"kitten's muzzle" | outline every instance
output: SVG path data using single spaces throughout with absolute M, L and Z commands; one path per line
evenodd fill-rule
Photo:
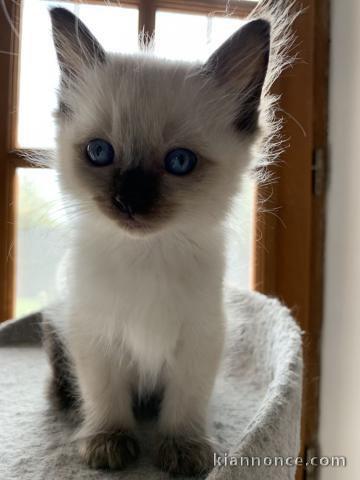
M 114 192 L 112 198 L 112 203 L 122 212 L 127 214 L 130 219 L 137 214 L 145 214 L 150 212 L 158 198 L 159 194 L 159 180 L 158 176 L 152 172 L 147 172 L 140 167 L 136 167 L 123 173 L 116 171 L 114 178 Z

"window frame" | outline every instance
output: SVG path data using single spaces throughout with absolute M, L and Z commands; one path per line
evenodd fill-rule
M 299 47 L 301 61 L 280 77 L 274 88 L 281 96 L 280 107 L 285 112 L 291 112 L 306 132 L 306 136 L 290 116 L 285 115 L 284 138 L 289 139 L 289 145 L 277 164 L 271 167 L 276 183 L 258 188 L 256 226 L 254 249 L 255 262 L 253 274 L 253 283 L 257 291 L 278 297 L 293 310 L 304 335 L 304 353 L 305 373 L 304 380 L 301 455 L 317 445 L 320 364 L 319 357 L 322 316 L 324 232 L 325 226 L 325 188 L 327 149 L 327 117 L 329 42 L 329 0 L 296 0 L 294 4 L 305 12 L 296 19 L 294 27 Z M 15 32 L 19 30 L 21 11 L 21 1 L 4 0 L 4 5 L 13 24 L 13 29 L 0 11 L 0 52 L 14 52 L 10 55 L 0 53 L 0 71 L 5 72 L 0 79 L 0 321 L 12 317 L 15 294 L 16 172 L 17 167 L 31 167 L 22 154 L 27 152 L 14 150 L 17 120 L 15 112 L 18 99 L 18 67 L 19 39 Z M 139 7 L 139 30 L 150 36 L 154 30 L 156 9 L 192 13 L 208 13 L 224 11 L 227 2 L 223 0 L 155 0 L 122 0 L 121 5 Z M 239 2 L 236 9 L 231 8 L 235 15 L 243 17 L 255 7 L 251 1 Z M 298 470 L 297 480 L 304 478 L 304 469 Z M 103 0 L 86 0 L 86 2 L 103 4 Z M 107 2 L 118 5 L 118 0 Z

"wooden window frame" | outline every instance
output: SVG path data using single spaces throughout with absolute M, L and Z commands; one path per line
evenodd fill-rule
M 281 76 L 274 89 L 281 94 L 280 108 L 285 112 L 284 137 L 289 139 L 289 146 L 282 156 L 279 163 L 271 168 L 277 181 L 269 187 L 260 187 L 257 195 L 259 210 L 257 214 L 254 250 L 256 260 L 253 276 L 253 283 L 258 291 L 278 297 L 293 310 L 295 316 L 304 332 L 304 354 L 305 366 L 301 454 L 305 456 L 308 448 L 316 448 L 318 425 L 319 377 L 319 342 L 323 309 L 322 304 L 323 278 L 325 171 L 327 151 L 327 122 L 329 27 L 329 0 L 295 0 L 305 13 L 296 20 L 294 27 L 298 40 L 301 61 Z M 18 100 L 18 65 L 19 39 L 15 32 L 19 30 L 21 1 L 3 0 L 9 19 L 0 11 L 0 52 L 12 52 L 12 54 L 0 53 L 0 303 L 0 321 L 13 317 L 14 307 L 15 275 L 16 185 L 16 167 L 30 167 L 19 151 L 14 150 L 17 120 L 15 113 Z M 122 0 L 121 5 L 139 7 L 139 30 L 151 36 L 155 26 L 155 15 L 157 9 L 181 12 L 209 14 L 224 11 L 226 0 Z M 252 2 L 245 1 L 230 9 L 235 16 L 246 16 L 254 6 Z M 306 478 L 306 469 L 299 469 L 297 480 Z M 103 4 L 103 0 L 86 0 L 86 3 L 98 3 Z M 118 0 L 107 3 L 118 5 Z

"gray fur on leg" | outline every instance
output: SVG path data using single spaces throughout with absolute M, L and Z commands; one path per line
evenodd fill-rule
M 78 405 L 79 398 L 76 378 L 72 368 L 71 361 L 64 345 L 54 326 L 49 322 L 43 322 L 42 328 L 43 334 L 43 344 L 47 353 L 52 372 L 48 387 L 48 396 L 53 405 L 59 410 L 67 410 Z

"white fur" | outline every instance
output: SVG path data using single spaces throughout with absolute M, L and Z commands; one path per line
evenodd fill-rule
M 172 235 L 142 240 L 126 239 L 119 240 L 119 248 L 109 248 L 106 252 L 106 233 L 112 247 L 111 234 L 120 235 L 103 225 L 102 236 L 98 236 L 100 224 L 87 225 L 83 222 L 76 239 L 81 246 L 69 260 L 67 268 L 67 291 L 63 305 L 67 306 L 56 316 L 66 321 L 63 325 L 76 366 L 87 414 L 90 430 L 114 427 L 114 423 L 121 427 L 133 427 L 133 419 L 129 405 L 129 388 L 124 388 L 124 381 L 140 390 L 151 390 L 158 384 L 167 386 L 159 425 L 168 433 L 197 427 L 205 419 L 207 402 L 210 395 L 222 348 L 224 330 L 222 306 L 223 246 L 221 235 L 215 231 L 204 235 L 199 232 L 198 247 Z

